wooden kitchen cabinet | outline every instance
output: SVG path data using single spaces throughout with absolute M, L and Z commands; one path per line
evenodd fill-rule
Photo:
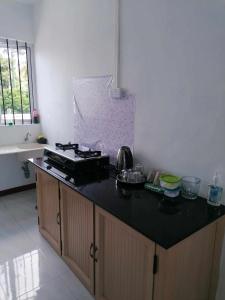
M 155 244 L 125 224 L 103 210 L 97 207 L 95 217 L 96 215 L 96 249 L 97 249 L 95 257 L 96 261 L 96 300 L 148 300 L 152 299 L 153 287 L 153 263 L 155 251 Z
M 211 280 L 213 275 L 212 272 L 214 256 L 215 238 L 216 234 L 217 224 L 216 222 L 207 226 L 171 248 L 167 250 L 157 245 L 156 248 L 156 253 L 159 263 L 157 272 L 154 279 L 154 300 L 208 300 L 209 298 Z
M 61 223 L 62 245 L 62 256 L 65 261 L 80 280 L 91 293 L 94 293 L 94 261 L 93 259 L 94 245 L 93 238 L 94 240 L 93 211 L 93 203 L 89 201 L 78 193 L 72 190 L 60 182 L 61 204 Z
M 96 208 L 96 224 L 95 222 L 96 246 L 97 250 L 95 255 L 96 261 L 96 300 L 145 300 L 149 299 L 158 300 L 215 300 L 219 271 L 219 266 L 222 243 L 224 235 L 225 223 L 225 217 L 203 228 L 169 249 L 165 249 L 147 239 L 117 219 L 100 208 Z
M 91 202 L 80 194 L 43 171 L 37 170 L 37 179 L 39 230 L 61 256 L 61 249 L 64 260 L 88 290 L 95 295 L 96 300 L 215 300 L 218 280 L 221 251 L 225 228 L 225 216 L 221 217 L 168 249 L 163 248 L 130 227 L 112 215 Z
M 36 171 L 37 179 L 37 197 L 38 211 L 39 225 L 39 229 L 41 233 L 48 241 L 57 252 L 61 256 L 61 249 L 60 226 L 60 214 L 59 185 L 58 181 L 51 176 L 44 172 L 39 170 Z

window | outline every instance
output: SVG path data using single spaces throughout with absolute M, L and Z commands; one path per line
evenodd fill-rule
M 33 94 L 32 69 L 31 57 L 32 53 L 31 46 L 28 46 L 26 42 L 22 42 L 0 38 L 0 125 L 11 125 L 32 124 L 32 118 L 31 113 L 34 107 L 33 103 L 34 99 Z

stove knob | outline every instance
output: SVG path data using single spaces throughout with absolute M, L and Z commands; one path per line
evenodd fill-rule
M 53 167 L 52 166 L 48 165 L 47 168 L 47 170 L 49 170 Z
M 72 176 L 66 176 L 65 179 L 66 181 L 70 181 L 71 177 Z

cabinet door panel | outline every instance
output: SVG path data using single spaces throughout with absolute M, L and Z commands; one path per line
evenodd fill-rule
M 157 274 L 155 275 L 154 286 L 154 300 L 207 300 L 209 296 L 209 292 L 211 276 L 216 230 L 216 224 L 214 223 L 209 225 L 181 242 L 170 249 L 166 250 L 157 245 L 156 252 L 159 258 L 159 266 Z
M 96 208 L 96 245 L 98 249 L 96 257 L 97 258 L 96 269 L 96 300 L 148 300 L 152 299 L 153 277 L 153 260 L 155 249 L 155 244 L 141 235 L 100 208 Z
M 66 262 L 81 281 L 89 290 L 92 294 L 94 291 L 94 263 L 89 253 L 91 244 L 93 244 L 93 203 L 83 197 L 78 193 L 65 186 L 64 184 L 60 184 L 61 198 L 61 208 L 62 252 L 63 257 Z
M 38 202 L 39 224 L 39 229 L 41 233 L 49 242 L 56 251 L 61 255 L 61 242 L 60 235 L 59 214 L 60 210 L 59 199 L 59 189 L 58 182 L 56 179 L 42 171 L 37 170 L 37 188 Z
M 223 245 L 225 233 L 225 216 L 222 216 L 216 223 L 216 234 L 214 252 L 213 256 L 213 260 L 211 276 L 211 280 L 209 300 L 215 300 L 216 298 L 216 294 L 220 287 L 218 284 L 219 282 L 220 268 L 221 262 L 220 264 L 221 258 L 221 254 L 223 249 Z

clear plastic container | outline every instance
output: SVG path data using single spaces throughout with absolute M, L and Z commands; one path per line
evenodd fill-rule
M 213 185 L 209 185 L 208 198 L 207 200 L 208 204 L 215 206 L 220 206 L 221 204 L 221 200 L 222 196 L 223 188 L 218 186 Z
M 201 179 L 197 178 L 198 177 L 187 176 L 182 178 L 182 183 L 181 194 L 184 198 L 193 200 L 197 198 L 198 196 L 200 187 Z
M 141 163 L 137 163 L 135 166 L 134 170 L 143 174 L 144 172 L 144 167 Z

